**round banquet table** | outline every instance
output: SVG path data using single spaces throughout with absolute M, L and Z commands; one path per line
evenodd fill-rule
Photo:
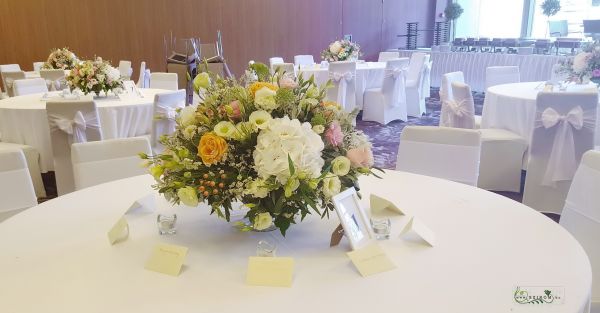
M 53 157 L 50 136 L 50 132 L 45 109 L 47 101 L 62 101 L 57 92 L 51 92 L 49 98 L 43 99 L 43 94 L 37 94 L 7 98 L 0 101 L 0 132 L 2 141 L 6 142 L 29 145 L 37 149 L 40 154 L 40 169 L 44 172 L 53 170 Z M 165 90 L 155 89 L 140 89 L 143 97 L 121 99 L 113 95 L 103 98 L 95 99 L 104 139 L 132 137 L 150 134 L 152 125 L 152 115 L 154 95 Z
M 535 123 L 536 111 L 536 102 L 537 94 L 544 89 L 544 82 L 524 82 L 522 83 L 504 84 L 491 87 L 486 91 L 482 115 L 482 128 L 499 128 L 509 130 L 521 136 L 531 142 L 533 132 Z M 597 88 L 594 84 L 587 85 L 570 85 L 566 91 L 580 91 L 592 88 Z M 600 145 L 600 123 L 596 122 L 596 145 Z M 599 116 L 600 118 L 600 111 L 598 111 Z M 599 117 L 596 121 L 600 121 Z
M 366 62 L 364 63 L 357 63 L 356 74 L 356 104 L 359 109 L 363 109 L 363 97 L 366 90 L 373 88 L 382 88 L 384 76 L 385 74 L 386 62 Z M 315 76 L 315 81 L 318 86 L 323 85 L 330 79 L 329 75 L 328 68 L 322 68 L 319 63 L 315 65 L 301 68 L 298 72 L 303 74 L 303 77 L 306 79 L 313 75 Z
M 388 170 L 382 181 L 372 177 L 360 178 L 364 207 L 371 191 L 390 199 L 407 212 L 407 216 L 392 215 L 392 239 L 378 242 L 397 266 L 395 270 L 362 278 L 348 259 L 349 244 L 345 238 L 338 247 L 329 248 L 330 234 L 339 223 L 335 213 L 327 221 L 311 216 L 290 228 L 285 239 L 277 231 L 268 233 L 242 232 L 214 216 L 209 216 L 207 206 L 169 208 L 159 199 L 156 212 L 134 211 L 126 215 L 130 229 L 130 238 L 113 246 L 108 243 L 107 232 L 134 201 L 151 193 L 152 178 L 147 175 L 116 181 L 75 192 L 44 203 L 21 213 L 0 224 L 0 278 L 0 311 L 5 312 L 212 312 L 305 312 L 312 307 L 317 312 L 459 312 L 463 313 L 526 312 L 584 313 L 590 299 L 592 280 L 590 263 L 583 249 L 573 237 L 559 225 L 532 209 L 504 197 L 473 187 L 429 177 Z M 295 258 L 295 273 L 291 288 L 260 287 L 244 285 L 248 257 L 256 254 L 256 244 L 261 238 L 277 243 L 277 255 Z M 158 242 L 187 246 L 189 250 L 180 276 L 175 277 L 144 270 L 144 264 Z M 519 305 L 512 299 L 516 286 L 564 286 L 564 303 L 544 306 Z M 417 216 L 436 233 L 436 246 L 432 247 L 398 235 L 411 216 Z M 157 212 L 178 214 L 177 235 L 159 236 L 155 222 Z

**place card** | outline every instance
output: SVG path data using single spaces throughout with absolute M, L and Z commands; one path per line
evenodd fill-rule
M 109 231 L 108 234 L 109 244 L 113 245 L 118 242 L 123 241 L 127 239 L 129 235 L 129 227 L 127 221 L 123 215 L 118 221 Z
M 188 247 L 164 244 L 158 244 L 154 249 L 150 258 L 145 265 L 145 269 L 173 276 L 178 276 L 182 267 L 188 251 Z
M 119 93 L 118 96 L 121 100 L 128 99 L 133 99 L 138 98 L 140 97 L 140 93 L 135 83 L 136 82 L 130 81 L 132 80 L 128 80 L 123 82 L 123 92 Z
M 409 222 L 401 232 L 399 236 L 403 236 L 406 234 L 411 232 L 417 235 L 421 238 L 428 244 L 433 247 L 435 244 L 435 233 L 423 223 L 416 217 L 412 217 Z
M 155 194 L 151 193 L 147 195 L 133 202 L 133 203 L 128 209 L 125 214 L 132 213 L 130 212 L 144 209 L 142 210 L 149 212 L 154 212 L 156 209 L 156 203 Z
M 395 205 L 395 204 L 388 200 L 373 194 L 371 194 L 370 197 L 370 202 L 371 212 L 375 212 L 379 211 L 380 212 L 384 210 L 388 210 L 397 213 L 401 215 L 406 215 L 404 211 Z
M 392 262 L 380 246 L 376 244 L 373 244 L 363 248 L 346 253 L 362 276 L 365 277 L 379 273 L 389 271 L 395 269 L 396 265 Z
M 246 280 L 246 284 L 250 285 L 259 286 L 284 287 L 291 287 L 293 278 L 294 264 L 294 259 L 289 257 L 256 257 L 249 257 Z

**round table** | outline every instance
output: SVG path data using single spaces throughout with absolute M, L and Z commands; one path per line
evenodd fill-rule
M 366 90 L 373 88 L 381 88 L 383 84 L 383 80 L 385 75 L 386 62 L 367 62 L 363 63 L 357 63 L 356 74 L 356 104 L 359 109 L 363 109 L 363 97 Z M 311 66 L 301 68 L 299 71 L 306 79 L 313 75 L 315 76 L 315 81 L 318 86 L 323 85 L 330 79 L 329 75 L 328 68 L 322 68 L 319 63 Z
M 509 130 L 525 138 L 530 142 L 532 137 L 535 121 L 537 94 L 543 90 L 545 82 L 524 82 L 522 83 L 504 84 L 491 87 L 486 91 L 482 115 L 482 128 L 499 128 Z M 570 85 L 566 91 L 574 91 L 594 88 L 598 88 L 594 85 Z M 600 123 L 596 123 L 597 128 L 596 145 L 600 145 Z M 598 111 L 599 116 L 600 118 L 600 111 Z M 596 121 L 600 121 L 599 117 Z
M 130 229 L 129 239 L 113 246 L 108 243 L 107 232 L 126 211 L 133 201 L 150 194 L 153 179 L 147 175 L 112 182 L 68 194 L 25 211 L 0 224 L 0 278 L 0 312 L 40 312 L 44 311 L 77 312 L 305 312 L 310 308 L 318 312 L 383 312 L 392 311 L 415 312 L 541 312 L 584 313 L 590 298 L 592 280 L 590 263 L 583 249 L 573 237 L 559 225 L 532 209 L 504 197 L 473 187 L 435 178 L 393 171 L 388 171 L 382 180 L 371 177 L 360 178 L 364 207 L 371 191 L 392 200 L 409 214 L 417 216 L 436 234 L 436 246 L 432 247 L 397 235 L 411 217 L 392 215 L 392 239 L 378 242 L 398 268 L 363 279 L 348 259 L 349 244 L 345 238 L 338 247 L 329 248 L 330 234 L 339 223 L 335 212 L 328 221 L 312 216 L 290 228 L 285 239 L 277 231 L 268 233 L 241 232 L 228 223 L 208 214 L 208 208 L 167 208 L 161 200 L 156 212 L 135 211 L 126 215 Z M 277 256 L 287 256 L 296 259 L 292 288 L 259 287 L 244 285 L 248 256 L 255 255 L 257 242 L 262 238 L 277 243 Z M 143 266 L 157 243 L 169 243 L 188 247 L 189 251 L 180 276 L 174 277 L 145 270 Z M 516 286 L 559 286 L 564 288 L 564 303 L 539 307 L 517 304 L 512 297 Z M 177 236 L 161 236 L 157 234 L 156 217 L 157 212 L 178 213 Z
M 51 92 L 49 97 L 44 99 L 42 94 L 35 94 L 8 98 L 0 101 L 0 132 L 2 141 L 7 142 L 29 145 L 37 149 L 40 154 L 40 168 L 43 173 L 54 169 L 49 128 L 45 109 L 47 101 L 62 101 L 57 92 Z M 152 115 L 154 95 L 165 90 L 155 89 L 140 89 L 143 97 L 120 99 L 116 96 L 101 97 L 95 100 L 97 107 L 104 140 L 105 139 L 132 137 L 150 134 L 152 125 Z

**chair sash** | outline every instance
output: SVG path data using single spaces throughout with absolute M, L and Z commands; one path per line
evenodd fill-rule
M 400 104 L 400 97 L 405 90 L 404 89 L 405 69 L 399 67 L 391 69 L 386 69 L 386 73 L 383 79 L 388 78 L 393 79 L 394 81 L 392 96 L 391 103 L 391 107 L 398 107 Z
M 90 128 L 93 129 L 99 129 L 98 118 L 94 111 L 85 114 L 80 111 L 76 111 L 74 117 L 71 119 L 61 115 L 57 115 L 53 114 L 49 115 L 50 125 L 51 132 L 60 130 L 70 135 L 69 142 L 72 143 L 76 143 L 87 142 L 86 129 Z
M 10 90 L 12 91 L 14 84 L 14 79 L 12 78 L 6 78 L 5 81 L 6 86 L 5 86 L 8 92 L 9 89 Z
M 338 85 L 337 103 L 345 107 L 346 103 L 347 89 L 348 83 L 354 79 L 354 74 L 351 72 L 347 72 L 343 73 L 339 72 L 331 73 L 330 78 L 334 80 Z
M 155 111 L 155 119 L 157 120 L 156 124 L 158 130 L 160 134 L 171 134 L 175 132 L 176 128 L 176 118 L 178 114 L 177 111 L 178 107 L 175 107 L 161 104 L 157 104 Z
M 58 91 L 62 89 L 62 86 L 66 84 L 66 78 L 62 77 L 64 78 L 60 78 L 53 80 L 47 79 L 45 80 L 49 91 Z
M 578 131 L 584 128 L 593 129 L 595 124 L 593 116 L 587 117 L 581 106 L 576 106 L 565 115 L 562 115 L 552 108 L 547 108 L 541 113 L 540 120 L 536 121 L 536 128 L 542 127 L 546 129 L 557 128 L 554 138 L 546 170 L 542 181 L 542 185 L 551 187 L 556 186 L 556 182 L 561 181 L 568 181 L 572 180 L 576 171 L 578 163 L 576 156 L 574 137 L 574 130 Z

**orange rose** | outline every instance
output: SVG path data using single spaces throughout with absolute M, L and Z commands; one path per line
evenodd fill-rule
M 198 156 L 200 156 L 205 164 L 209 166 L 218 162 L 222 160 L 224 156 L 227 151 L 227 142 L 222 138 L 211 132 L 203 135 L 200 140 L 198 148 Z
M 266 87 L 274 91 L 277 91 L 278 87 L 275 85 L 270 83 L 264 82 L 256 82 L 251 85 L 250 84 L 249 90 L 253 98 L 254 98 L 256 92 L 261 89 L 261 88 Z

